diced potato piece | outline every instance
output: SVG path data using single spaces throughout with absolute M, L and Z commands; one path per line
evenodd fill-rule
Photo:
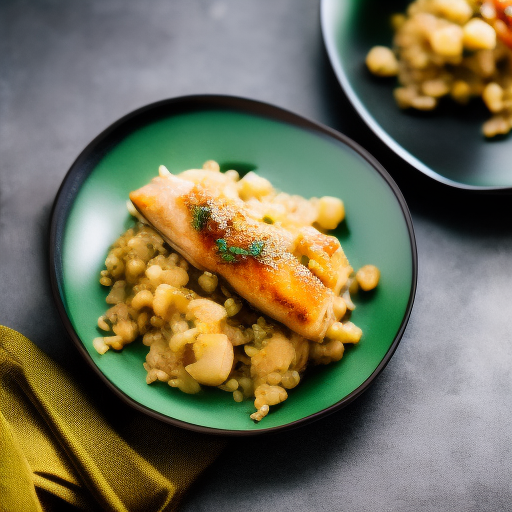
M 318 214 L 316 221 L 323 229 L 330 230 L 335 229 L 342 220 L 344 219 L 345 215 L 344 203 L 339 198 L 328 196 L 324 196 L 318 200 L 317 204 Z
M 465 0 L 434 0 L 433 3 L 439 15 L 457 23 L 462 24 L 469 20 L 473 13 L 469 3 Z
M 343 343 L 358 343 L 362 335 L 362 330 L 351 322 L 347 322 L 342 324 L 341 322 L 334 322 L 328 329 L 326 333 L 326 337 L 333 340 L 337 340 Z
M 233 366 L 234 356 L 233 348 L 226 335 L 222 334 L 200 334 L 193 346 L 193 350 L 197 361 L 184 367 L 186 370 L 198 383 L 211 386 L 218 386 L 226 380 Z
M 240 180 L 237 182 L 237 186 L 240 197 L 244 200 L 254 197 L 259 199 L 264 196 L 271 194 L 274 190 L 272 184 L 266 179 L 251 171 Z
M 464 47 L 470 50 L 475 50 L 486 49 L 491 50 L 495 48 L 496 44 L 496 33 L 493 27 L 481 19 L 473 18 L 463 27 L 463 41 Z
M 432 33 L 429 38 L 432 49 L 439 55 L 446 57 L 456 57 L 462 55 L 463 47 L 463 31 L 461 27 L 457 25 L 451 24 L 446 26 L 439 28 Z
M 98 337 L 93 339 L 93 345 L 96 350 L 99 354 L 103 354 L 109 350 L 109 345 L 106 344 L 103 337 Z
M 219 323 L 227 317 L 226 309 L 222 306 L 208 299 L 195 299 L 190 302 L 187 309 L 187 315 L 192 318 L 196 318 L 201 322 L 208 324 Z

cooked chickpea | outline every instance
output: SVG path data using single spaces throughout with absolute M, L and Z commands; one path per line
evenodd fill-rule
M 138 315 L 137 320 L 137 326 L 140 334 L 145 334 L 147 330 L 149 323 L 149 314 L 147 311 L 143 311 Z
M 184 348 L 186 344 L 190 344 L 194 342 L 197 337 L 199 333 L 198 328 L 192 328 L 182 332 L 178 332 L 171 337 L 169 344 L 170 349 L 174 352 L 179 352 Z
M 112 329 L 114 333 L 122 338 L 123 343 L 129 343 L 135 340 L 138 335 L 137 323 L 129 320 L 121 320 L 113 326 Z
M 490 82 L 485 88 L 482 95 L 483 100 L 487 107 L 491 112 L 496 113 L 503 109 L 503 101 L 504 91 L 500 85 L 494 82 Z
M 220 167 L 218 163 L 216 161 L 212 160 L 205 161 L 202 167 L 205 170 L 209 170 L 215 172 L 220 172 Z
M 438 98 L 444 96 L 450 92 L 450 88 L 448 84 L 445 80 L 439 79 L 426 80 L 426 81 L 422 83 L 422 91 L 426 96 L 430 96 L 434 98 Z
M 229 298 L 225 301 L 224 306 L 227 312 L 227 316 L 230 317 L 234 316 L 239 313 L 242 308 L 242 303 L 240 300 L 233 298 Z
M 451 91 L 451 97 L 456 101 L 463 104 L 468 102 L 471 96 L 471 89 L 468 83 L 462 80 L 456 80 L 453 84 Z
M 492 2 L 472 2 L 468 0 L 414 0 L 408 5 L 406 13 L 394 16 L 393 27 L 395 31 L 393 52 L 397 59 L 399 87 L 394 90 L 395 101 L 400 108 L 412 108 L 424 111 L 434 110 L 439 104 L 439 99 L 448 95 L 459 104 L 466 105 L 472 97 L 481 97 L 494 116 L 482 126 L 485 137 L 508 133 L 512 128 L 512 102 L 502 98 L 498 87 L 506 88 L 512 79 L 512 53 L 509 38 L 511 32 Z M 375 63 L 375 69 L 369 68 L 376 75 L 382 74 Z
M 153 343 L 161 341 L 163 337 L 160 331 L 151 331 L 144 334 L 143 339 L 142 341 L 144 345 L 149 346 Z
M 416 108 L 414 109 L 426 111 L 433 110 L 437 106 L 437 102 L 436 98 L 429 96 L 421 95 L 423 96 L 417 96 L 411 100 L 411 107 Z
M 161 317 L 155 315 L 150 318 L 150 324 L 154 327 L 158 328 L 162 328 L 163 327 L 165 322 Z
M 244 345 L 244 350 L 248 357 L 253 357 L 257 354 L 259 353 L 259 349 L 251 345 Z
M 178 266 L 167 270 L 163 270 L 160 275 L 160 281 L 163 283 L 168 284 L 176 288 L 184 287 L 188 283 L 189 279 L 188 274 L 186 270 Z
M 237 390 L 233 392 L 233 398 L 235 402 L 239 402 L 238 403 L 243 401 L 244 396 L 242 392 L 238 390 Z
M 205 271 L 198 279 L 198 283 L 205 292 L 210 294 L 214 292 L 217 287 L 218 283 L 218 277 L 212 273 Z
M 362 330 L 351 322 L 342 323 L 340 322 L 334 322 L 328 329 L 326 333 L 326 337 L 333 340 L 337 340 L 343 343 L 358 343 L 362 335 Z
M 268 374 L 266 379 L 268 384 L 271 385 L 278 385 L 281 381 L 282 379 L 282 375 L 278 372 L 272 372 Z
M 342 297 L 338 296 L 334 298 L 333 305 L 334 314 L 337 320 L 339 320 L 346 314 L 347 306 L 345 301 Z
M 310 354 L 312 361 L 316 364 L 320 364 L 325 365 L 335 361 L 338 361 L 342 359 L 344 352 L 344 344 L 339 340 L 330 340 L 321 344 L 317 343 L 311 343 Z
M 502 116 L 495 116 L 486 122 L 485 122 L 482 129 L 485 136 L 488 137 L 493 137 L 497 135 L 502 135 L 508 133 L 512 127 L 512 123 L 510 118 L 506 118 Z
M 244 397 L 249 397 L 253 395 L 254 389 L 254 385 L 252 379 L 248 377 L 240 377 L 242 378 L 238 378 L 239 386 L 239 390 L 240 388 L 243 393 Z
M 112 280 L 108 277 L 104 276 L 102 277 L 101 277 L 99 282 L 104 286 L 108 286 L 107 287 L 112 285 Z
M 298 372 L 296 371 L 287 371 L 282 377 L 281 382 L 283 387 L 287 389 L 291 389 L 295 387 L 299 384 L 300 380 L 300 376 Z
M 358 270 L 356 274 L 356 279 L 359 286 L 363 291 L 368 291 L 376 288 L 379 282 L 380 276 L 380 271 L 376 266 L 372 265 L 365 265 Z
M 395 76 L 398 72 L 398 62 L 395 55 L 391 49 L 383 46 L 375 46 L 368 52 L 366 59 L 366 65 L 373 74 L 386 77 Z
M 104 337 L 103 340 L 106 345 L 116 350 L 121 350 L 123 347 L 123 339 L 121 336 L 117 335 L 116 336 Z
M 135 282 L 138 276 L 145 271 L 146 265 L 144 261 L 139 258 L 134 258 L 129 260 L 126 264 L 125 273 L 127 281 L 131 283 Z
M 415 98 L 418 96 L 417 91 L 412 87 L 398 87 L 393 92 L 395 100 L 398 106 L 405 109 L 411 107 Z

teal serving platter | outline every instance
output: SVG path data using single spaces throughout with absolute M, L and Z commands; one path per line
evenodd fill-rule
M 447 100 L 432 112 L 421 112 L 399 109 L 394 100 L 393 91 L 397 84 L 396 77 L 384 79 L 372 76 L 365 66 L 365 59 L 368 52 L 375 44 L 391 47 L 393 36 L 390 20 L 393 13 L 403 13 L 410 1 L 406 0 L 321 0 L 321 25 L 325 46 L 333 69 L 344 92 L 360 116 L 382 141 L 412 167 L 411 172 L 419 171 L 439 182 L 454 188 L 485 192 L 512 190 L 512 135 L 487 140 L 481 133 L 482 124 L 491 116 L 481 100 L 476 99 L 464 107 Z
M 410 214 L 400 191 L 388 174 L 370 154 L 342 134 L 274 106 L 242 98 L 204 95 L 183 97 L 154 103 L 129 114 L 110 126 L 87 146 L 70 168 L 59 190 L 53 207 L 50 238 L 50 269 L 54 296 L 61 316 L 72 341 L 101 379 L 123 400 L 135 408 L 166 422 L 196 431 L 229 435 L 255 435 L 296 427 L 335 411 L 354 400 L 369 386 L 389 361 L 403 334 L 411 311 L 416 287 L 417 265 L 416 247 Z M 230 394 L 215 388 L 205 388 L 197 395 L 187 395 L 163 383 L 146 384 L 143 365 L 148 348 L 137 340 L 119 352 L 112 350 L 100 356 L 92 346 L 92 340 L 102 334 L 97 327 L 97 318 L 105 312 L 107 290 L 99 284 L 99 275 L 110 246 L 133 222 L 126 207 L 129 192 L 149 182 L 162 163 L 173 173 L 200 166 L 210 158 L 219 162 L 222 169 L 254 170 L 271 181 L 279 190 L 308 197 L 330 195 L 343 198 L 348 217 L 335 231 L 354 269 L 368 263 L 379 266 L 382 278 L 377 290 L 368 296 L 354 297 L 356 307 L 352 319 L 364 332 L 358 346 L 348 347 L 342 360 L 327 366 L 312 368 L 283 404 L 272 408 L 270 414 L 258 424 L 248 417 L 254 410 L 252 400 L 236 403 Z

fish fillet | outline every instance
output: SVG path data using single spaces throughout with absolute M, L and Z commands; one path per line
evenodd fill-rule
M 335 321 L 333 310 L 334 291 L 326 285 L 292 253 L 296 243 L 296 236 L 286 229 L 253 218 L 241 199 L 222 197 L 205 187 L 169 174 L 154 178 L 150 183 L 130 193 L 130 199 L 140 213 L 165 239 L 170 245 L 198 269 L 213 272 L 223 277 L 237 293 L 259 310 L 310 340 L 321 341 L 330 325 Z M 312 240 L 318 245 L 319 237 L 324 237 L 328 246 L 343 253 L 336 238 L 317 232 Z M 301 239 L 304 245 L 304 235 Z

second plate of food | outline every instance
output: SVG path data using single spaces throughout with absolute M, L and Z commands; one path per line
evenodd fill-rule
M 162 420 L 192 430 L 221 434 L 252 435 L 297 426 L 339 409 L 360 395 L 384 368 L 401 339 L 411 311 L 416 286 L 417 258 L 411 219 L 403 197 L 385 170 L 362 148 L 335 131 L 281 109 L 251 100 L 222 96 L 191 96 L 159 102 L 130 113 L 99 135 L 74 162 L 60 189 L 53 209 L 51 237 L 51 270 L 55 298 L 64 323 L 82 355 L 111 389 L 132 406 Z M 205 161 L 209 172 L 228 178 L 235 193 L 257 200 L 269 192 L 268 183 L 283 193 L 271 213 L 262 216 L 262 230 L 287 223 L 278 217 L 299 205 L 294 214 L 302 219 L 312 206 L 319 212 L 319 203 L 299 200 L 290 196 L 316 197 L 333 196 L 342 199 L 347 216 L 332 233 L 339 241 L 354 270 L 371 263 L 380 270 L 380 282 L 374 291 L 351 294 L 356 307 L 346 325 L 355 324 L 363 333 L 359 343 L 346 345 L 342 359 L 326 365 L 310 364 L 304 373 L 296 345 L 294 354 L 285 340 L 285 354 L 277 355 L 267 370 L 260 360 L 273 331 L 250 306 L 238 314 L 239 296 L 226 303 L 232 292 L 210 275 L 196 272 L 156 238 L 139 238 L 130 242 L 130 233 L 120 242 L 105 268 L 105 261 L 115 240 L 137 223 L 126 207 L 130 192 L 142 187 L 166 169 L 176 175 L 188 169 L 199 169 Z M 235 346 L 235 372 L 220 377 L 189 366 L 225 344 L 224 335 L 209 336 L 208 319 L 220 312 L 231 317 L 227 331 Z M 128 340 L 140 331 L 155 333 L 165 351 L 170 341 L 174 351 L 189 350 L 175 376 L 160 371 L 175 355 L 154 353 L 144 366 L 153 339 L 146 338 L 146 346 L 139 337 L 122 348 L 114 342 L 106 353 L 100 339 L 117 334 L 99 329 L 97 319 L 105 330 L 118 323 L 117 333 Z M 265 243 L 256 241 L 246 247 L 225 235 L 217 236 L 211 249 L 219 262 L 229 267 L 250 260 L 265 264 Z M 214 202 L 193 205 L 188 234 L 202 230 L 220 229 Z M 321 259 L 307 242 L 303 272 L 313 272 L 327 283 L 329 266 L 315 265 L 310 260 Z M 191 300 L 215 295 L 219 304 L 213 312 L 194 301 L 192 314 L 187 308 Z M 310 356 L 318 364 L 341 357 L 339 346 L 331 346 L 334 352 Z M 250 386 L 262 383 L 262 374 L 268 380 L 256 408 Z M 127 281 L 119 296 L 110 296 L 110 305 L 105 302 L 115 279 Z M 219 372 L 226 371 L 224 356 L 210 359 Z M 340 202 L 326 200 L 327 212 L 339 211 Z M 222 379 L 222 389 L 192 382 L 190 375 L 217 386 Z M 283 400 L 285 389 L 289 398 L 267 410 L 259 405 Z M 322 254 L 332 254 L 338 243 L 333 240 Z M 302 297 L 306 311 L 316 298 Z M 256 288 L 258 276 L 246 283 L 248 289 Z M 117 303 L 122 304 L 106 318 L 105 311 Z M 181 208 L 179 201 L 170 208 L 171 216 Z M 174 241 L 174 246 L 183 248 L 183 238 Z M 275 328 L 290 338 L 290 330 Z M 191 338 L 174 336 L 181 331 Z M 131 297 L 145 290 L 135 302 Z M 246 176 L 252 177 L 237 185 Z
M 432 94 L 445 94 L 437 108 L 428 112 L 411 109 L 399 109 L 393 95 L 397 82 L 396 77 L 386 78 L 374 76 L 369 72 L 365 64 L 366 56 L 372 47 L 378 45 L 391 47 L 393 43 L 392 15 L 399 13 L 404 13 L 411 2 L 406 0 L 395 0 L 388 2 L 380 2 L 376 0 L 353 0 L 341 2 L 336 0 L 322 0 L 321 17 L 323 36 L 330 60 L 338 79 L 349 99 L 365 122 L 390 148 L 415 168 L 439 182 L 458 188 L 484 191 L 512 189 L 512 174 L 510 166 L 510 153 L 512 149 L 512 135 L 485 138 L 482 132 L 482 126 L 492 115 L 480 99 L 474 99 L 464 106 L 449 99 L 449 92 L 437 90 Z M 457 27 L 466 24 L 465 5 L 470 11 L 469 2 L 451 2 L 450 10 L 459 9 L 462 3 L 462 18 L 453 22 Z M 464 94 L 462 80 L 451 89 L 453 94 Z M 502 71 L 498 69 L 485 83 L 497 79 Z M 512 50 L 502 44 L 502 50 L 512 55 Z M 460 76 L 464 78 L 471 75 L 467 68 Z M 474 66 L 472 61 L 468 60 L 468 67 Z M 458 28 L 452 30 L 458 36 Z M 439 82 L 429 85 L 438 86 Z M 428 42 L 425 47 L 428 54 Z

